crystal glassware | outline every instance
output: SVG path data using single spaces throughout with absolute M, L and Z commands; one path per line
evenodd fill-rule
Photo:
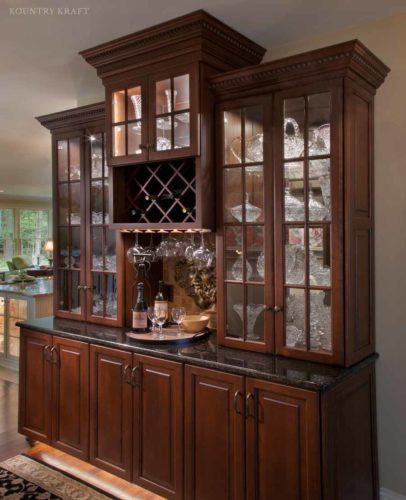
M 152 335 L 153 337 L 157 337 L 156 329 L 157 317 L 156 310 L 154 306 L 150 306 L 149 308 L 148 306 L 147 313 L 148 317 L 152 324 Z
M 284 118 L 284 154 L 285 158 L 297 158 L 303 156 L 304 146 L 304 141 L 303 136 L 300 132 L 299 126 L 296 120 L 292 118 Z
M 238 281 L 242 281 L 243 279 L 243 257 L 239 256 L 234 263 L 231 270 L 233 278 Z M 247 259 L 246 261 L 246 279 L 248 282 L 251 278 L 253 273 L 253 269 L 251 265 Z
M 159 327 L 159 330 L 158 339 L 163 340 L 165 337 L 163 333 L 163 325 L 166 321 L 168 317 L 168 313 L 167 308 L 158 306 L 156 306 L 155 309 L 156 318 L 156 322 Z
M 190 240 L 186 247 L 184 252 L 184 256 L 186 259 L 189 262 L 193 260 L 193 254 L 196 249 L 197 251 L 198 246 L 195 241 L 195 234 L 193 233 L 192 232 Z
M 258 133 L 250 137 L 246 138 L 245 143 L 245 158 L 246 162 L 263 162 L 263 133 Z M 242 141 L 241 137 L 236 137 L 232 142 L 230 148 L 231 153 L 233 154 L 238 161 L 240 164 L 242 160 L 242 151 L 241 153 L 242 145 Z
M 304 220 L 304 203 L 296 197 L 291 194 L 290 187 L 286 184 L 284 197 L 285 215 L 285 221 L 299 221 Z
M 265 310 L 266 306 L 263 304 L 247 304 L 246 310 L 247 316 L 247 326 L 246 324 L 247 332 L 247 339 L 252 340 L 260 340 L 260 337 L 254 334 L 254 330 L 256 322 L 260 314 Z M 234 311 L 238 314 L 242 322 L 244 321 L 244 317 L 243 306 L 242 304 L 234 304 L 233 307 Z
M 258 257 L 256 265 L 258 274 L 263 280 L 265 276 L 265 270 L 264 253 L 262 250 Z
M 327 211 L 325 206 L 314 198 L 313 191 L 309 189 L 309 214 L 310 220 L 315 221 L 321 221 L 325 219 L 327 214 Z
M 249 194 L 247 191 L 245 194 L 245 218 L 246 222 L 255 222 L 260 216 L 262 212 L 260 208 L 255 206 L 249 202 Z M 230 208 L 230 211 L 232 215 L 237 221 L 242 222 L 243 218 L 243 205 L 240 205 Z
M 204 232 L 201 232 L 201 243 L 199 247 L 194 251 L 192 257 L 198 268 L 201 269 L 209 267 L 213 264 L 214 258 L 214 253 L 205 245 L 204 238 Z
M 176 307 L 172 309 L 172 319 L 178 326 L 178 330 L 177 335 L 179 336 L 183 336 L 180 326 L 182 323 L 186 315 L 186 309 L 183 307 Z
M 140 95 L 131 95 L 130 97 L 133 105 L 134 107 L 135 119 L 139 120 L 142 116 L 142 96 Z
M 170 113 L 173 111 L 172 105 L 171 94 L 171 89 L 166 89 L 165 92 L 166 97 L 167 101 L 167 112 Z M 172 94 L 173 96 L 173 101 L 174 107 L 176 104 L 177 91 L 173 90 Z

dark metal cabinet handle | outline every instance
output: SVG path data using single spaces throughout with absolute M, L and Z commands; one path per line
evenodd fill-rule
M 141 144 L 139 144 L 139 149 L 143 150 L 147 150 L 149 145 Z
M 52 347 L 49 345 L 45 345 L 43 351 L 43 356 L 46 361 L 50 361 L 49 353 L 49 349 Z
M 52 346 L 50 350 L 50 357 L 49 361 L 54 364 L 57 364 L 58 362 L 58 354 L 59 354 L 56 346 Z M 56 355 L 56 359 L 54 359 L 54 352 Z
M 240 408 L 239 410 L 238 400 L 240 399 L 241 403 L 243 399 L 243 397 L 242 393 L 238 390 L 237 390 L 234 395 L 234 409 L 236 414 L 242 414 L 242 410 Z M 243 406 L 242 404 L 240 405 Z
M 140 385 L 139 380 L 137 380 L 138 366 L 135 366 L 131 371 L 131 385 L 135 387 L 139 387 Z
M 245 406 L 246 413 L 246 417 L 250 417 L 250 416 L 254 417 L 255 416 L 255 412 L 253 411 L 251 414 L 250 409 L 250 399 L 251 401 L 251 398 L 255 405 L 255 397 L 253 393 L 249 392 L 246 397 Z
M 131 385 L 132 383 L 131 373 L 131 369 L 130 365 L 126 365 L 124 368 L 123 375 L 123 381 L 126 383 Z
M 284 310 L 283 306 L 274 306 L 273 310 L 275 313 L 282 312 Z

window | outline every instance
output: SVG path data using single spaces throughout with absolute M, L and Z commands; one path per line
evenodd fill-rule
M 34 265 L 48 264 L 48 255 L 43 248 L 46 241 L 50 239 L 50 211 L 45 209 L 24 209 L 0 208 L 0 268 L 7 268 L 7 261 L 11 260 L 13 256 L 20 255 L 24 256 L 28 261 Z
M 12 258 L 15 254 L 15 242 L 14 231 L 15 227 L 14 220 L 14 209 L 0 209 L 0 268 L 4 268 L 7 267 L 6 262 Z

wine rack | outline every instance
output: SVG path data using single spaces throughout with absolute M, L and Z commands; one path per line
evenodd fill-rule
M 113 225 L 118 225 L 122 228 L 131 228 L 135 226 L 141 230 L 144 224 L 147 230 L 151 225 L 158 226 L 163 229 L 167 226 L 177 225 L 179 229 L 196 224 L 197 181 L 195 157 L 185 159 L 112 168 L 114 194 Z

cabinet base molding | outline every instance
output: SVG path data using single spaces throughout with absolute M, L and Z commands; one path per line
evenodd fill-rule
M 385 488 L 381 488 L 380 491 L 380 500 L 406 500 L 406 496 L 387 489 Z

